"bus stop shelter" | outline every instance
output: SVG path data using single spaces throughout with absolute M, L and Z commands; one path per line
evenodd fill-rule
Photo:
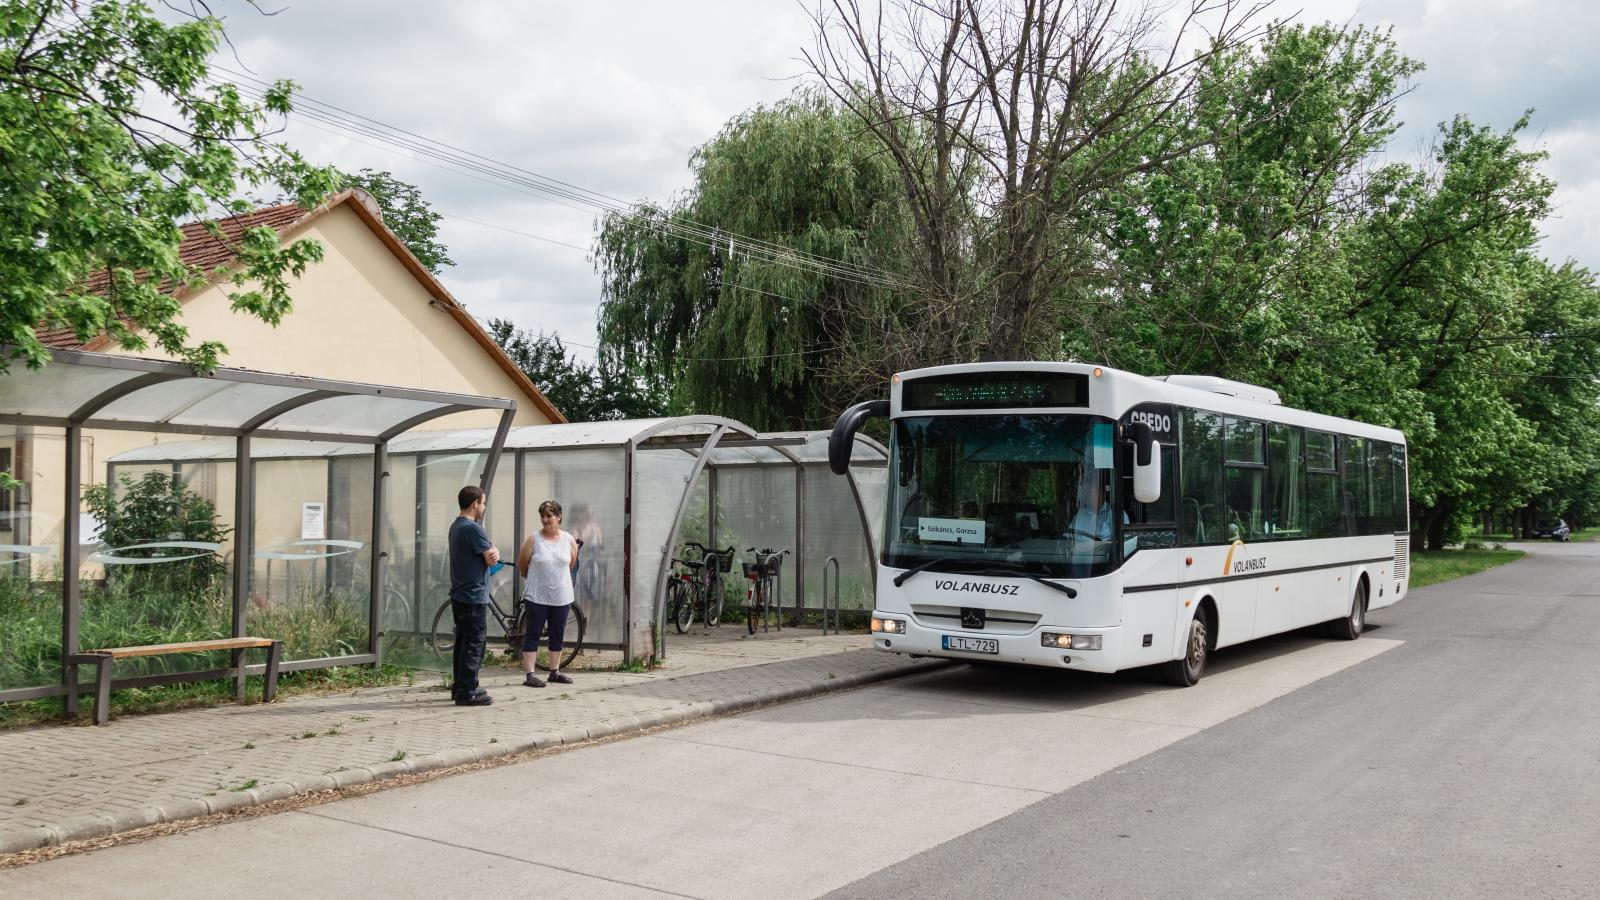
M 714 416 L 681 417 L 532 426 L 512 429 L 502 437 L 507 458 L 491 474 L 486 528 L 507 557 L 539 526 L 537 508 L 547 498 L 563 504 L 563 528 L 584 541 L 574 587 L 589 621 L 585 647 L 623 651 L 626 659 L 666 654 L 665 584 L 686 541 L 735 548 L 741 559 L 750 546 L 792 550 L 779 586 L 789 610 L 813 611 L 822 604 L 822 567 L 832 565 L 829 590 L 840 589 L 842 609 L 871 609 L 872 537 L 879 530 L 885 451 L 868 437 L 857 438 L 851 479 L 835 477 L 826 467 L 826 432 L 759 433 L 741 422 Z M 499 436 L 491 429 L 416 431 L 388 444 L 389 498 L 380 530 L 390 554 L 380 620 L 388 659 L 419 665 L 440 665 L 423 646 L 448 584 L 445 539 L 460 485 L 475 482 Z M 302 485 L 326 480 L 330 523 L 358 521 L 340 506 L 365 502 L 358 481 L 362 447 L 322 442 L 262 441 L 253 465 L 258 485 Z M 107 462 L 109 483 L 128 473 L 160 469 L 202 484 L 208 468 L 226 468 L 234 454 L 227 441 L 158 444 L 119 454 Z M 295 553 L 288 535 L 277 536 L 287 555 L 256 560 L 258 593 L 268 603 L 306 583 L 359 582 L 359 572 L 342 557 L 318 563 Z M 514 566 L 491 578 L 491 593 L 506 610 L 523 587 Z
M 252 451 L 256 441 L 322 442 L 363 449 L 367 522 L 385 522 L 390 443 L 414 428 L 452 414 L 486 411 L 500 422 L 484 436 L 475 481 L 492 484 L 515 409 L 513 400 L 224 368 L 202 373 L 180 363 L 73 351 L 53 351 L 50 364 L 32 371 L 15 359 L 0 377 L 0 425 L 49 431 L 61 442 L 59 508 L 53 499 L 24 493 L 19 502 L 7 491 L 9 542 L 0 545 L 0 575 L 13 585 L 6 596 L 37 598 L 37 586 L 59 583 L 59 648 L 35 648 L 41 659 L 55 658 L 53 677 L 36 675 L 0 681 L 0 701 L 63 696 L 71 709 L 79 696 L 75 666 L 61 666 L 59 661 L 80 651 L 85 563 L 82 508 L 84 432 L 126 431 L 197 436 L 224 447 L 237 464 L 231 492 L 233 514 L 228 633 L 212 637 L 244 637 L 250 624 L 253 565 L 240 563 L 253 558 L 258 491 L 253 478 Z M 382 528 L 373 528 L 358 547 L 365 562 L 365 627 L 359 638 L 342 641 L 338 655 L 291 660 L 282 670 L 382 662 L 383 646 L 380 640 L 388 549 Z M 245 666 L 237 653 L 228 667 L 141 675 L 112 682 L 117 688 L 219 677 L 232 677 L 240 695 L 247 675 L 258 674 L 262 666 Z M 198 549 L 157 537 L 137 559 L 100 553 L 99 562 L 159 562 L 179 558 L 149 548 L 163 544 L 169 553 Z M 30 529 L 45 516 L 59 523 L 59 535 L 47 541 Z M 17 653 L 14 637 L 0 632 L 0 641 Z M 56 461 L 32 460 L 36 466 L 54 467 Z

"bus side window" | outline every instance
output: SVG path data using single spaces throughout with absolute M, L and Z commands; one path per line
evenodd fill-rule
M 1306 431 L 1307 524 L 1310 538 L 1336 537 L 1343 534 L 1340 516 L 1339 478 L 1336 467 L 1335 441 L 1333 435 L 1321 432 Z
M 1121 482 L 1125 522 L 1124 555 L 1130 555 L 1140 549 L 1154 549 L 1169 548 L 1176 545 L 1176 469 L 1175 448 L 1170 445 L 1161 445 L 1161 467 L 1162 495 L 1155 503 L 1147 504 L 1137 502 L 1133 497 L 1133 448 L 1126 444 L 1121 447 Z
M 1181 463 L 1180 517 L 1184 545 L 1198 545 L 1222 542 L 1224 534 L 1223 521 L 1222 454 L 1222 418 L 1214 414 L 1185 409 L 1181 413 L 1182 422 L 1180 451 Z

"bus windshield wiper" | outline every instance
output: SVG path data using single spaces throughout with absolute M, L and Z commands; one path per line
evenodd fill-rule
M 1055 590 L 1065 593 L 1069 598 L 1076 599 L 1077 591 L 1073 588 L 1053 582 L 1029 571 L 1021 564 L 992 560 L 967 560 L 944 558 L 935 558 L 923 562 L 897 575 L 893 582 L 896 587 L 901 586 L 910 577 L 939 563 L 951 563 L 963 566 L 962 572 L 966 574 L 979 575 L 1008 575 L 1019 574 Z M 964 567 L 979 567 L 974 569 Z
M 908 579 L 914 575 L 940 563 L 959 562 L 961 561 L 942 557 L 935 557 L 918 564 L 895 576 L 893 580 L 894 586 L 899 587 Z

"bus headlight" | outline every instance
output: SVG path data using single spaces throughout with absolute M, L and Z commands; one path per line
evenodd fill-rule
M 906 633 L 906 622 L 901 620 L 873 617 L 871 621 L 871 631 L 875 633 L 896 634 L 902 635 Z
M 1102 646 L 1102 635 L 1078 635 L 1048 632 L 1041 632 L 1041 645 L 1046 648 L 1057 649 L 1088 650 L 1100 650 Z

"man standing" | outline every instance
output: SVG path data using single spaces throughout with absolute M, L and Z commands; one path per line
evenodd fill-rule
M 499 554 L 481 525 L 486 509 L 486 495 L 480 487 L 468 485 L 458 492 L 460 514 L 449 529 L 448 542 L 451 577 L 450 597 L 455 627 L 452 698 L 457 706 L 487 706 L 493 699 L 479 687 L 478 674 L 485 648 L 488 595 L 487 576 L 489 567 L 499 561 Z

